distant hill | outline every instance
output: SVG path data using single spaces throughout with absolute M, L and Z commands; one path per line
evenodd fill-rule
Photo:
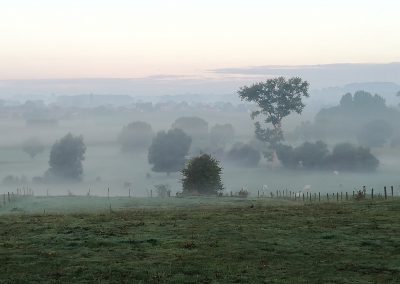
M 163 75 L 140 78 L 91 78 L 69 79 L 31 80 L 0 80 L 0 98 L 11 101 L 42 100 L 49 102 L 63 101 L 68 104 L 73 102 L 74 98 L 67 98 L 67 96 L 77 96 L 87 104 L 95 103 L 88 94 L 105 96 L 104 98 L 96 97 L 96 101 L 101 101 L 105 104 L 112 103 L 123 104 L 131 101 L 131 96 L 133 100 L 152 101 L 163 101 L 167 100 L 199 102 L 208 102 L 225 101 L 235 103 L 240 102 L 236 93 L 240 87 L 278 76 L 299 76 L 311 83 L 311 98 L 308 99 L 309 109 L 337 104 L 342 94 L 359 90 L 363 90 L 373 93 L 377 93 L 384 97 L 389 105 L 398 104 L 395 95 L 400 89 L 400 63 L 389 63 L 387 64 L 336 64 L 297 66 L 259 66 L 243 68 L 224 68 L 207 71 L 204 75 L 194 76 L 175 76 Z M 112 95 L 120 95 L 118 99 L 112 100 Z

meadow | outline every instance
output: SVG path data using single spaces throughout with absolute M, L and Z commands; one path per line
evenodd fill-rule
M 29 197 L 15 202 L 0 216 L 0 283 L 90 283 L 303 283 L 399 283 L 400 277 L 400 200 L 396 198 L 355 201 L 307 203 L 284 199 L 201 198 L 155 198 Z

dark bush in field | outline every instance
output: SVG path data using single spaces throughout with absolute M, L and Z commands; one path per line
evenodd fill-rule
M 84 156 L 86 149 L 82 136 L 74 136 L 69 133 L 58 141 L 56 141 L 51 150 L 49 162 L 49 168 L 45 175 L 46 179 L 59 179 L 74 180 L 78 181 L 82 179 L 83 171 L 82 161 L 84 160 Z
M 221 179 L 222 168 L 220 166 L 218 161 L 214 158 L 207 154 L 203 154 L 203 155 L 190 159 L 186 166 L 182 171 L 183 179 L 182 177 L 183 191 L 184 193 L 209 194 L 217 194 L 223 190 L 223 185 Z
M 172 172 L 177 172 L 181 170 L 184 166 L 185 158 L 188 153 L 191 144 L 192 138 L 179 129 L 172 129 L 167 132 L 163 131 L 158 132 L 154 138 L 148 152 L 148 162 L 153 165 L 152 170 L 156 172 L 165 172 L 168 174 Z

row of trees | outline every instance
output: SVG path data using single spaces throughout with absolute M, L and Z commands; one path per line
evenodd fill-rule
M 180 129 L 172 129 L 167 132 L 163 131 L 159 132 L 154 139 L 149 151 L 148 159 L 150 164 L 153 164 L 153 171 L 171 172 L 180 171 L 182 172 L 183 193 L 215 194 L 223 190 L 223 186 L 221 178 L 222 168 L 217 160 L 209 155 L 205 154 L 190 159 L 185 168 L 185 156 L 187 155 L 191 142 L 191 138 Z M 70 133 L 54 143 L 50 152 L 49 167 L 44 177 L 47 180 L 81 180 L 83 173 L 82 163 L 86 149 L 82 136 L 74 136 Z M 13 177 L 8 177 L 7 182 L 14 182 Z
M 400 118 L 400 112 L 396 109 L 387 106 L 384 99 L 380 96 L 363 91 L 359 91 L 352 94 L 349 93 L 342 96 L 340 103 L 336 106 L 321 109 L 317 114 L 313 122 L 306 122 L 302 124 L 292 133 L 287 137 L 293 140 L 307 140 L 336 139 L 357 141 L 361 145 L 369 147 L 381 147 L 388 144 L 392 146 L 396 146 L 400 145 L 400 130 L 397 122 Z
M 230 124 L 216 124 L 208 131 L 208 123 L 204 120 L 198 117 L 179 117 L 171 126 L 172 129 L 180 129 L 192 138 L 192 142 L 201 147 L 205 145 L 213 145 L 214 148 L 223 147 L 234 139 L 235 133 L 234 127 Z M 117 139 L 123 152 L 134 152 L 147 150 L 151 143 L 155 135 L 153 129 L 149 123 L 141 121 L 135 121 L 123 127 Z
M 378 167 L 379 162 L 374 155 L 372 155 L 369 149 L 361 146 L 355 146 L 349 143 L 344 143 L 336 145 L 331 152 L 329 150 L 326 144 L 320 140 L 314 143 L 306 142 L 297 147 L 282 144 L 277 147 L 277 155 L 283 166 L 292 169 L 297 169 L 299 168 L 317 170 L 326 169 L 332 170 L 359 171 L 373 171 Z
M 256 137 L 267 145 L 265 156 L 271 160 L 276 156 L 285 167 L 292 168 L 350 170 L 375 170 L 380 162 L 373 156 L 368 148 L 355 146 L 348 143 L 336 145 L 330 153 L 326 144 L 321 141 L 314 143 L 307 142 L 300 146 L 295 148 L 289 145 L 282 144 L 284 137 L 282 129 L 282 119 L 294 112 L 300 114 L 305 106 L 302 99 L 309 97 L 308 90 L 309 84 L 298 77 L 287 79 L 280 77 L 241 88 L 238 92 L 241 99 L 256 104 L 259 108 L 250 115 L 253 120 L 263 114 L 263 122 L 255 121 L 255 131 Z M 367 117 L 373 114 L 383 114 L 392 117 L 396 113 L 387 109 L 385 102 L 381 97 L 364 92 L 357 92 L 353 97 L 350 93 L 343 96 L 339 107 L 325 110 L 318 115 L 316 120 L 327 121 L 325 117 L 336 115 L 342 119 L 357 110 L 360 117 Z M 381 143 L 380 138 L 369 138 L 381 134 L 386 134 L 391 131 L 386 127 L 382 127 L 382 123 L 373 123 L 359 133 L 359 138 L 377 144 Z M 368 113 L 360 112 L 360 107 L 367 108 Z M 376 133 L 371 133 L 372 128 L 376 128 Z M 345 120 L 340 126 L 346 125 Z

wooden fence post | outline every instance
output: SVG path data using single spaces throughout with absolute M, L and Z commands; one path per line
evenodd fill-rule
M 394 196 L 393 187 L 392 185 L 391 187 L 391 197 L 393 197 Z
M 107 192 L 108 199 L 110 199 L 110 189 L 108 187 Z
M 374 190 L 372 187 L 371 192 L 371 199 L 374 199 Z
M 336 195 L 337 197 L 337 203 L 339 200 L 339 195 L 338 191 Z
M 348 195 L 347 190 L 345 194 L 346 196 L 346 202 L 348 199 Z
M 326 196 L 327 194 L 327 200 L 329 203 L 329 194 L 327 192 Z
M 387 190 L 385 185 L 384 187 L 384 194 L 386 200 L 387 198 Z
M 320 195 L 320 191 L 318 194 L 318 200 L 320 203 L 321 200 Z
M 305 196 L 303 192 L 302 196 L 303 198 L 303 203 L 305 200 Z

